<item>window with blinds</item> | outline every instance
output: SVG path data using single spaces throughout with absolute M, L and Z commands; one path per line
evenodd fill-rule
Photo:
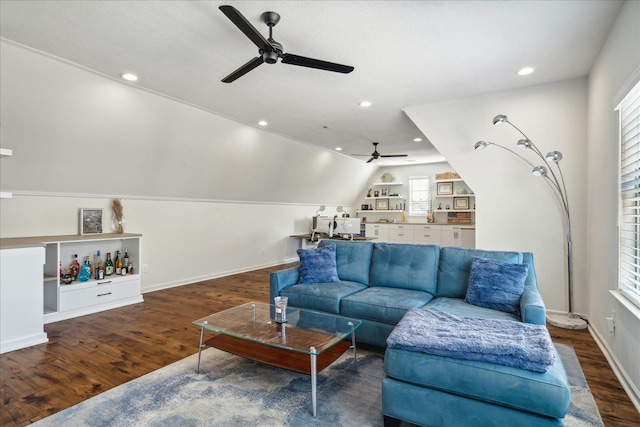
M 430 204 L 429 179 L 426 177 L 417 177 L 413 178 L 409 178 L 409 215 L 427 215 L 431 207 Z
M 640 82 L 638 82 L 632 90 L 627 94 L 618 107 L 620 123 L 620 142 L 621 146 L 620 165 L 620 197 L 619 220 L 619 290 L 640 307 Z

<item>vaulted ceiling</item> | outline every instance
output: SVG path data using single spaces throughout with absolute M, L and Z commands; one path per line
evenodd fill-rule
M 263 119 L 269 123 L 265 130 L 332 150 L 339 146 L 344 154 L 372 152 L 372 141 L 378 141 L 381 154 L 409 153 L 408 158 L 378 160 L 379 165 L 422 163 L 442 158 L 404 113 L 403 108 L 562 80 L 586 76 L 621 8 L 621 1 L 168 1 L 0 1 L 0 6 L 0 36 L 5 40 L 35 49 L 114 79 L 128 71 L 140 76 L 136 83 L 127 83 L 253 126 Z M 268 29 L 259 16 L 266 11 L 275 11 L 282 16 L 272 33 L 286 52 L 352 66 L 356 69 L 348 75 L 282 64 L 264 64 L 234 82 L 226 84 L 220 80 L 258 54 L 256 46 L 217 8 L 225 3 L 234 6 L 267 38 Z M 534 74 L 518 77 L 517 71 L 524 66 L 535 67 Z M 358 106 L 363 99 L 373 103 L 369 108 Z

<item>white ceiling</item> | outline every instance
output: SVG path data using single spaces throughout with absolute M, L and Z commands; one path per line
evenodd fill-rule
M 337 145 L 344 148 L 343 154 L 372 152 L 371 141 L 379 141 L 381 154 L 410 153 L 409 159 L 421 163 L 442 158 L 428 142 L 415 143 L 412 139 L 422 134 L 402 112 L 403 108 L 578 77 L 587 75 L 621 7 L 620 1 L 248 1 L 0 1 L 0 36 L 116 79 L 124 71 L 135 72 L 141 79 L 133 84 L 255 127 L 260 119 L 269 121 L 268 131 L 333 150 Z M 217 8 L 225 3 L 235 6 L 266 38 L 269 30 L 259 17 L 266 10 L 280 13 L 281 21 L 274 29 L 274 39 L 283 44 L 285 52 L 353 66 L 355 70 L 347 75 L 281 64 L 264 64 L 229 85 L 219 80 L 257 55 L 257 49 Z M 524 78 L 515 73 L 523 66 L 534 66 L 537 72 Z M 380 159 L 378 165 L 407 164 L 407 159 Z M 363 99 L 374 103 L 367 110 L 358 106 Z

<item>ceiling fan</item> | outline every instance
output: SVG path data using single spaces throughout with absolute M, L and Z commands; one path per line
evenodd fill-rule
M 365 163 L 369 163 L 379 158 L 400 157 L 406 157 L 409 155 L 405 154 L 383 155 L 378 152 L 377 149 L 378 142 L 373 142 L 374 149 L 373 153 L 369 155 L 361 154 L 351 154 L 354 156 L 361 156 L 370 157 L 368 161 Z
M 334 63 L 310 58 L 283 52 L 283 46 L 272 38 L 272 33 L 273 27 L 280 21 L 280 15 L 274 12 L 266 12 L 261 15 L 261 19 L 269 28 L 269 38 L 265 39 L 255 28 L 238 10 L 231 6 L 227 5 L 223 5 L 218 8 L 253 42 L 259 49 L 259 56 L 252 59 L 224 78 L 221 82 L 230 83 L 252 70 L 263 63 L 274 64 L 280 58 L 282 63 L 323 70 L 342 73 L 349 73 L 354 70 L 354 67 Z

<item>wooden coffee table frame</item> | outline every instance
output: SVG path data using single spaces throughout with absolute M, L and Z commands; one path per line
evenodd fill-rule
M 349 349 L 353 349 L 354 368 L 357 372 L 357 355 L 355 337 L 356 326 L 350 320 L 347 324 L 351 329 L 351 343 L 346 339 L 341 340 L 320 353 L 314 346 L 310 346 L 308 351 L 298 350 L 263 342 L 256 341 L 250 337 L 229 335 L 222 331 L 205 341 L 204 332 L 208 325 L 208 321 L 204 320 L 201 326 L 197 367 L 196 372 L 200 373 L 201 350 L 209 346 L 252 360 L 312 376 L 311 377 L 312 401 L 312 416 L 317 418 L 317 373 L 325 369 L 334 362 Z M 326 332 L 315 330 L 307 330 L 297 327 L 295 331 L 298 338 L 302 335 L 307 337 L 311 341 L 321 335 L 334 336 Z M 272 328 L 275 335 L 287 329 L 287 324 L 274 324 L 268 325 L 261 325 L 265 328 Z M 255 304 L 253 304 L 254 316 L 255 321 Z

